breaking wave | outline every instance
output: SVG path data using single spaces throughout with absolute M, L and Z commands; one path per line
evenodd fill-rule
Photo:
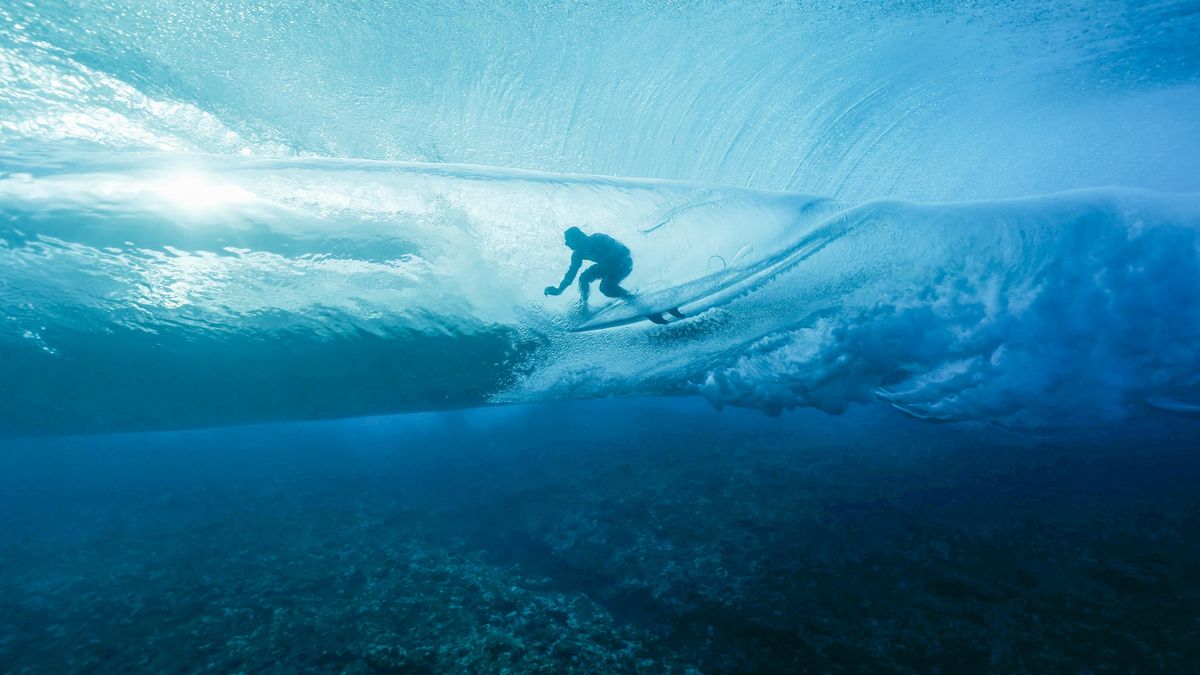
M 412 163 L 104 152 L 56 147 L 39 151 L 29 147 L 0 158 L 0 296 L 6 312 L 0 331 L 0 380 L 14 384 L 0 393 L 4 432 L 91 431 L 338 416 L 609 395 L 700 393 L 715 404 L 756 407 L 771 412 L 802 405 L 838 413 L 851 403 L 880 399 L 911 415 L 938 421 L 981 420 L 1024 429 L 1113 421 L 1148 404 L 1183 412 L 1200 397 L 1200 197 L 1111 188 L 1016 200 L 933 205 L 892 202 L 845 203 L 804 195 L 678 183 Z M 541 296 L 567 264 L 560 232 L 569 225 L 607 232 L 632 246 L 636 264 L 629 286 L 660 295 L 710 278 L 720 281 L 721 300 L 694 317 L 662 327 L 648 322 L 587 333 L 571 332 L 578 319 L 567 299 Z
M 47 2 L 0 6 L 0 434 L 93 432 L 316 418 L 611 395 L 702 395 L 717 406 L 749 406 L 773 413 L 803 405 L 837 413 L 855 402 L 878 401 L 930 421 L 981 421 L 1016 429 L 1076 428 L 1121 420 L 1144 409 L 1193 416 L 1200 407 L 1200 239 L 1200 14 L 1191 0 L 1136 6 L 1123 2 L 894 3 L 564 4 L 460 0 L 423 6 L 375 0 L 338 6 L 323 2 Z M 567 265 L 560 232 L 570 225 L 613 234 L 635 252 L 631 284 L 645 297 L 691 302 L 687 320 L 583 332 L 568 299 L 541 296 Z

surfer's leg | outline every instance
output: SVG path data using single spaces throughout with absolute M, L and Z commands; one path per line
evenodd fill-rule
M 626 299 L 632 297 L 632 293 L 618 285 L 619 284 L 608 279 L 603 279 L 598 289 L 606 296 L 612 298 L 619 298 Z
M 588 298 L 590 292 L 590 284 L 605 275 L 605 271 L 600 264 L 594 264 L 583 272 L 579 277 L 578 282 L 581 306 L 586 311 Z
M 632 272 L 632 260 L 626 260 L 621 264 L 617 264 L 606 268 L 603 272 L 603 278 L 599 287 L 600 291 L 605 295 L 612 298 L 618 298 L 627 299 L 633 297 L 631 293 L 618 284 Z

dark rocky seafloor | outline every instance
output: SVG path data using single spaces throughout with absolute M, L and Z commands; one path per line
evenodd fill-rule
M 1198 672 L 1200 668 L 1200 445 L 1186 430 L 1145 440 L 1032 439 L 993 430 L 928 425 L 870 408 L 836 418 L 805 411 L 774 420 L 749 412 L 714 413 L 685 402 L 628 401 L 147 435 L 0 442 L 0 672 L 656 673 L 841 672 Z

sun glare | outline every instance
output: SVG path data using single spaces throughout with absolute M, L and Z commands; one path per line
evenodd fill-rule
M 255 194 L 235 185 L 218 183 L 205 173 L 193 170 L 181 170 L 154 182 L 152 189 L 165 198 L 188 210 L 208 210 L 232 204 L 248 202 L 255 198 Z

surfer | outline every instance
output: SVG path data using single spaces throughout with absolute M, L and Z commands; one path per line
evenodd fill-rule
M 583 262 L 587 260 L 595 263 L 579 275 L 580 310 L 582 314 L 587 314 L 590 285 L 593 281 L 600 280 L 599 290 L 608 297 L 630 301 L 635 305 L 634 294 L 620 286 L 620 282 L 631 274 L 633 265 L 631 253 L 627 247 L 608 235 L 597 233 L 589 236 L 577 227 L 571 227 L 564 232 L 565 245 L 572 250 L 570 266 L 559 285 L 546 287 L 544 293 L 548 296 L 559 296 L 573 281 Z M 643 317 L 657 324 L 665 324 L 669 321 L 663 315 L 663 310 L 646 312 Z M 665 310 L 679 320 L 686 317 L 675 307 Z
M 633 294 L 620 286 L 620 282 L 631 274 L 633 266 L 631 253 L 627 247 L 608 235 L 597 233 L 589 236 L 577 227 L 571 227 L 564 232 L 565 245 L 572 250 L 570 266 L 559 285 L 546 287 L 544 293 L 549 296 L 558 296 L 572 283 L 584 260 L 595 262 L 579 275 L 579 291 L 582 311 L 586 312 L 591 283 L 600 279 L 599 291 L 607 297 L 625 299 L 633 298 Z

